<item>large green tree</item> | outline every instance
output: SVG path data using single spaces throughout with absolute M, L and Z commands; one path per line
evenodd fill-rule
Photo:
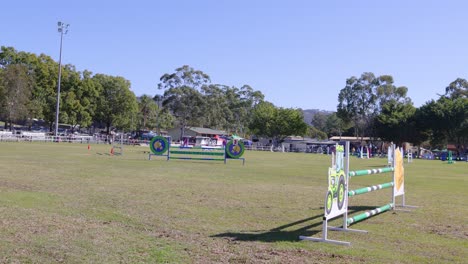
M 308 127 L 304 120 L 303 114 L 302 110 L 298 109 L 288 108 L 278 108 L 277 111 L 275 126 L 274 133 L 274 138 L 281 142 L 288 136 L 294 135 L 301 136 L 306 135 Z
M 228 120 L 229 124 L 234 125 L 234 126 L 231 130 L 238 134 L 242 134 L 245 135 L 249 123 L 251 118 L 250 114 L 254 107 L 264 100 L 264 96 L 259 90 L 254 90 L 250 85 L 244 85 L 240 88 L 233 87 L 231 90 L 233 92 L 230 97 L 228 94 L 229 109 L 231 110 L 232 114 Z
M 229 87 L 222 85 L 212 84 L 202 87 L 203 98 L 204 102 L 202 112 L 203 110 L 203 125 L 211 128 L 218 129 L 226 129 L 229 127 L 229 123 L 232 118 L 233 112 L 230 108 L 229 102 L 225 92 L 229 91 Z
M 260 136 L 273 137 L 273 131 L 275 126 L 276 114 L 276 107 L 271 103 L 265 101 L 260 103 L 255 107 L 251 113 L 251 121 L 249 125 L 249 129 L 251 130 L 254 135 Z
M 42 54 L 38 56 L 34 54 L 22 51 L 18 52 L 14 48 L 1 46 L 0 55 L 0 68 L 13 64 L 18 64 L 27 67 L 29 73 L 33 78 L 32 98 L 29 107 L 31 116 L 35 118 L 40 118 L 45 120 L 49 124 L 49 128 L 52 129 L 52 126 L 55 121 L 55 114 L 58 68 L 58 64 L 49 56 Z
M 311 121 L 311 125 L 316 129 L 323 132 L 326 132 L 327 128 L 327 121 L 329 114 L 327 114 L 322 112 L 318 112 L 314 114 Z
M 205 102 L 201 93 L 197 90 L 193 88 L 189 87 L 181 87 L 177 88 L 171 88 L 165 91 L 164 95 L 165 99 L 163 103 L 163 106 L 169 109 L 174 115 L 181 126 L 184 132 L 186 126 L 198 126 L 202 124 L 202 120 L 204 113 L 203 111 Z
M 411 104 L 412 105 L 411 101 L 407 96 L 408 88 L 404 86 L 398 87 L 394 85 L 394 78 L 390 75 L 383 75 L 378 77 L 375 87 L 373 91 L 375 94 L 376 103 L 374 112 L 378 114 L 382 111 L 383 107 L 388 103 L 394 104 L 395 103 Z
M 400 145 L 401 143 L 410 141 L 412 139 L 411 135 L 415 128 L 412 124 L 412 121 L 416 111 L 416 108 L 410 103 L 403 103 L 393 100 L 391 100 L 383 104 L 380 114 L 376 118 L 375 127 L 376 125 L 377 134 L 380 138 L 386 141 L 392 141 Z
M 303 118 L 303 114 L 300 109 L 284 108 L 278 108 L 269 102 L 261 102 L 255 106 L 251 114 L 252 118 L 249 127 L 254 134 L 258 136 L 264 136 L 273 138 L 274 142 L 279 143 L 283 141 L 287 136 L 298 135 L 304 135 L 307 133 L 308 127 Z
M 375 129 L 376 117 L 380 114 L 387 104 L 395 105 L 396 104 L 411 104 L 411 100 L 406 95 L 408 90 L 405 86 L 396 87 L 392 76 L 388 75 L 384 75 L 377 77 L 372 73 L 367 72 L 362 74 L 360 78 L 352 77 L 346 80 L 346 86 L 340 92 L 338 98 L 338 103 L 337 115 L 346 123 L 352 123 L 355 131 L 355 136 L 362 136 L 365 134 L 368 136 L 377 136 Z
M 32 78 L 29 74 L 26 66 L 19 64 L 10 64 L 3 69 L 2 69 L 0 78 L 1 82 L 2 98 L 0 108 L 2 117 L 6 120 L 5 127 L 7 127 L 7 125 L 11 131 L 13 122 L 17 122 L 26 119 L 29 115 L 29 106 L 31 97 L 32 83 Z
M 99 96 L 98 85 L 93 81 L 91 72 L 87 71 L 81 73 L 75 70 L 73 66 L 69 66 L 64 69 L 62 88 L 64 87 L 63 92 L 61 92 L 61 108 L 60 121 L 72 125 L 73 129 L 78 126 L 81 128 L 89 127 L 92 123 L 92 119 L 95 113 Z
M 338 116 L 336 112 L 333 113 L 327 116 L 327 118 L 325 122 L 325 132 L 327 133 L 328 137 L 335 136 L 342 136 L 342 134 L 350 128 L 350 124 L 345 122 L 340 118 Z
M 138 98 L 139 115 L 138 120 L 138 128 L 146 130 L 156 128 L 156 124 L 157 116 L 159 111 L 159 107 L 153 99 L 153 98 L 148 95 L 143 95 Z
M 312 127 L 309 130 L 309 136 L 314 138 L 325 139 L 334 136 L 341 136 L 344 132 L 350 128 L 349 123 L 344 122 L 337 114 L 336 112 L 330 113 L 322 112 L 318 112 L 313 115 L 311 122 Z
M 308 136 L 312 138 L 318 139 L 321 140 L 327 139 L 327 134 L 324 132 L 320 130 L 313 126 L 312 126 L 308 128 L 307 135 Z
M 164 97 L 165 96 L 161 95 L 158 94 L 153 97 L 153 99 L 156 103 L 158 107 L 158 111 L 156 121 L 156 129 L 159 134 L 162 130 L 166 130 L 171 128 L 174 127 L 174 123 L 176 122 L 176 118 L 173 116 L 168 108 L 163 107 Z
M 158 108 L 158 112 L 156 120 L 156 129 L 158 133 L 161 133 L 162 130 L 166 130 L 171 128 L 174 127 L 174 122 L 175 124 L 176 119 L 169 111 L 168 109 L 162 108 Z
M 202 71 L 193 69 L 192 67 L 185 65 L 176 69 L 174 74 L 165 74 L 160 78 L 160 82 L 157 87 L 164 90 L 164 97 L 163 106 L 168 108 L 176 118 L 182 127 L 182 136 L 184 135 L 185 127 L 189 125 L 201 125 L 204 113 L 204 102 L 203 97 L 200 91 L 204 86 L 210 84 L 210 77 Z
M 468 81 L 465 79 L 461 78 L 457 78 L 456 80 L 452 82 L 446 87 L 446 91 L 445 96 L 446 96 L 450 98 L 468 98 Z
M 410 142 L 416 140 L 414 131 L 416 128 L 414 127 L 415 123 L 413 121 L 415 116 L 416 110 L 407 94 L 408 88 L 404 86 L 396 87 L 392 76 L 388 75 L 383 75 L 378 78 L 378 84 L 375 90 L 376 97 L 375 116 L 373 124 L 374 131 L 377 136 L 387 141 L 392 141 L 398 144 L 405 142 Z
M 244 85 L 240 88 L 234 87 L 229 87 L 225 85 L 211 85 L 203 89 L 206 108 L 208 115 L 212 117 L 207 125 L 212 127 L 216 124 L 211 125 L 209 124 L 214 122 L 218 124 L 217 126 L 227 131 L 245 136 L 247 132 L 250 119 L 250 113 L 255 105 L 264 100 L 264 95 L 259 91 L 257 91 L 248 85 Z
M 355 130 L 355 136 L 362 136 L 367 132 L 375 113 L 375 107 L 377 99 L 376 95 L 373 91 L 378 85 L 379 82 L 373 73 L 363 73 L 360 78 L 352 77 L 346 80 L 346 86 L 340 92 L 338 98 L 338 106 L 337 113 L 339 117 L 347 122 L 353 122 Z
M 49 129 L 52 130 L 53 125 L 55 121 L 56 107 L 57 93 L 58 71 L 58 64 L 49 56 L 42 54 L 38 56 L 37 62 L 34 67 L 34 75 L 35 79 L 34 83 L 33 96 L 38 107 L 38 111 L 35 113 L 35 117 L 43 119 L 49 124 Z
M 450 98 L 446 96 L 442 96 L 437 100 L 432 100 L 420 107 L 421 114 L 420 117 L 422 120 L 423 128 L 431 130 L 431 141 L 434 146 L 442 147 L 449 143 L 455 143 L 459 148 L 464 149 L 468 142 L 468 98 L 461 96 L 454 98 Z
M 93 78 L 98 85 L 99 95 L 95 117 L 95 121 L 104 124 L 108 134 L 112 126 L 120 130 L 133 130 L 136 126 L 136 115 L 138 108 L 136 97 L 130 89 L 130 82 L 122 77 L 117 77 L 100 74 L 96 74 Z

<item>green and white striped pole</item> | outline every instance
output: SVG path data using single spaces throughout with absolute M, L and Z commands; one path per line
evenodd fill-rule
M 389 183 L 380 184 L 368 187 L 366 187 L 354 190 L 348 192 L 348 196 L 352 196 L 366 193 L 374 191 L 392 187 L 394 186 L 394 182 L 387 182 Z
M 358 176 L 362 176 L 374 174 L 378 174 L 383 173 L 392 172 L 394 171 L 394 167 L 388 167 L 384 168 L 374 169 L 364 170 L 350 171 L 349 174 L 350 177 Z
M 355 216 L 347 219 L 347 224 L 348 226 L 352 224 L 368 218 L 375 215 L 389 210 L 393 208 L 393 203 L 389 203 L 389 204 L 383 206 L 375 209 Z

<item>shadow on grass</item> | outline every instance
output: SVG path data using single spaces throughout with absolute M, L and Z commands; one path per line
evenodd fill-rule
M 232 232 L 217 234 L 210 237 L 223 237 L 230 238 L 237 241 L 250 241 L 273 242 L 289 241 L 290 242 L 299 241 L 299 236 L 313 236 L 322 231 L 322 222 L 323 214 L 319 214 L 314 216 L 276 227 L 264 232 L 260 231 Z M 348 214 L 352 214 L 352 213 L 375 209 L 377 207 L 365 206 L 352 206 L 348 208 Z M 300 227 L 292 230 L 290 228 L 300 225 Z M 320 227 L 319 229 L 315 229 L 316 227 Z M 323 210 L 323 207 L 319 208 Z M 313 228 L 315 230 L 309 230 Z
M 301 225 L 314 220 L 318 218 L 322 218 L 324 214 L 322 214 L 307 218 L 290 223 L 277 227 L 271 229 L 265 232 L 257 231 L 238 232 L 240 233 L 230 232 L 214 235 L 211 237 L 226 237 L 231 238 L 238 241 L 258 241 L 267 242 L 290 241 L 298 241 L 299 236 L 304 235 L 311 236 L 321 231 L 319 230 L 307 230 L 321 225 L 323 223 L 321 221 L 310 224 L 299 228 L 294 230 L 283 230 L 297 225 Z
M 96 152 L 96 155 L 112 156 L 113 156 L 115 155 L 111 155 L 110 153 L 104 153 Z

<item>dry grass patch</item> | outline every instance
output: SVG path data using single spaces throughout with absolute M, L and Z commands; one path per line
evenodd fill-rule
M 370 234 L 330 233 L 330 238 L 352 242 L 352 247 L 347 247 L 299 241 L 298 235 L 320 236 L 327 168 L 331 158 L 324 155 L 289 153 L 246 152 L 246 167 L 233 160 L 227 164 L 204 162 L 147 160 L 147 148 L 125 147 L 123 156 L 109 156 L 110 145 L 92 145 L 89 152 L 86 145 L 76 144 L 10 143 L 0 142 L 0 262 L 43 263 L 191 263 L 408 263 L 423 262 L 446 263 L 462 262 L 468 257 L 467 248 L 467 181 L 468 163 L 444 164 L 438 161 L 416 161 L 406 167 L 407 203 L 422 206 L 412 212 L 388 212 L 355 225 L 355 228 L 369 230 Z M 379 193 L 353 197 L 351 208 L 377 207 L 388 202 L 390 195 L 388 190 Z M 358 160 L 352 158 L 352 169 L 373 168 L 387 164 L 385 159 Z M 374 176 L 354 178 L 351 184 L 355 188 L 389 181 L 384 177 Z

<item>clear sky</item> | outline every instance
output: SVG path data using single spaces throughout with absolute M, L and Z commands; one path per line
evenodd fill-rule
M 122 76 L 131 81 L 132 89 L 137 96 L 144 94 L 154 95 L 162 92 L 156 88 L 161 76 L 183 65 L 189 65 L 208 74 L 213 82 L 238 87 L 247 84 L 264 93 L 267 100 L 278 106 L 311 109 L 336 110 L 338 93 L 344 86 L 347 78 L 360 75 L 364 72 L 372 72 L 377 75 L 388 74 L 394 76 L 396 86 L 408 86 L 409 95 L 417 107 L 443 93 L 446 86 L 457 78 L 468 78 L 468 1 L 411 1 L 332 1 L 220 0 L 88 1 L 58 1 L 17 0 L 1 2 L 0 45 L 13 47 L 17 50 L 49 55 L 58 61 L 60 37 L 56 22 L 61 21 L 71 24 L 63 43 L 63 62 L 73 64 L 81 71 L 86 69 L 96 73 Z

